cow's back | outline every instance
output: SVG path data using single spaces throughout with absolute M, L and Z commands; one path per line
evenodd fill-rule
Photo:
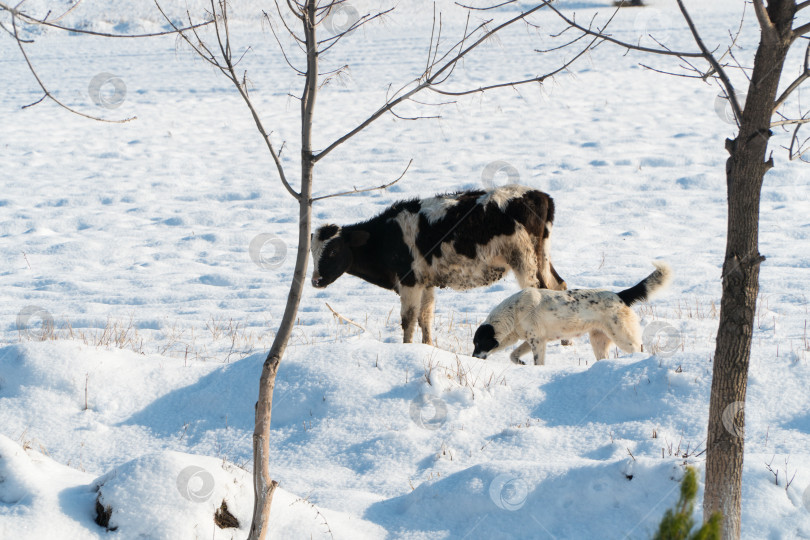
M 553 203 L 547 194 L 523 186 L 511 185 L 489 191 L 475 190 L 437 196 L 421 200 L 407 208 L 401 207 L 389 217 L 400 226 L 404 241 L 413 255 L 412 268 L 416 281 L 426 286 L 449 287 L 462 290 L 488 285 L 497 281 L 516 263 L 515 258 L 534 252 L 535 246 L 547 233 L 546 221 L 553 216 Z

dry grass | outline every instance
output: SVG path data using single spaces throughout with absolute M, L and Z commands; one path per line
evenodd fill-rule
M 481 362 L 470 365 L 466 365 L 456 354 L 453 365 L 444 365 L 437 359 L 438 353 L 432 352 L 423 362 L 423 376 L 427 385 L 433 385 L 437 377 L 441 377 L 447 380 L 453 386 L 460 388 L 468 388 L 473 392 L 472 396 L 475 397 L 474 390 L 487 390 L 496 385 L 506 385 L 505 369 L 500 373 L 491 372 L 487 374 L 482 374 L 485 364 Z
M 28 333 L 20 332 L 19 337 L 20 341 L 46 341 L 65 340 L 78 341 L 89 347 L 110 350 L 114 349 L 129 350 L 139 354 L 155 353 L 160 355 L 201 361 L 218 360 L 226 363 L 243 358 L 259 350 L 267 348 L 274 334 L 268 324 L 261 328 L 248 328 L 232 319 L 219 319 L 213 316 L 203 326 L 203 332 L 192 326 L 184 326 L 175 321 L 158 330 L 140 330 L 131 315 L 128 319 L 119 319 L 108 317 L 103 327 L 75 329 L 69 319 L 50 332 L 41 336 L 33 336 Z

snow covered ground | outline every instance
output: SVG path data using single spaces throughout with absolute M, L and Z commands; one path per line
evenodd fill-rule
M 724 138 L 734 134 L 713 86 L 647 71 L 639 62 L 673 70 L 675 64 L 603 46 L 547 84 L 466 97 L 440 108 L 410 103 L 399 114 L 443 117 L 412 122 L 387 116 L 328 156 L 316 169 L 316 196 L 389 182 L 414 160 L 405 178 L 387 191 L 319 201 L 314 221 L 348 223 L 369 217 L 399 199 L 508 181 L 507 174 L 481 178 L 489 163 L 506 162 L 522 183 L 548 191 L 557 205 L 552 256 L 570 287 L 626 288 L 650 273 L 653 258 L 670 261 L 676 276 L 669 293 L 638 309 L 652 351 L 594 362 L 586 337 L 569 346 L 549 345 L 546 367 L 514 366 L 503 352 L 484 362 L 470 357 L 472 332 L 493 306 L 518 288 L 512 276 L 485 290 L 437 292 L 437 347 L 402 344 L 396 295 L 347 276 L 324 290 L 307 289 L 274 397 L 271 470 L 281 487 L 273 503 L 273 538 L 647 538 L 676 497 L 684 463 L 702 468 L 725 229 Z M 12 39 L 0 36 L 0 258 L 0 538 L 244 538 L 252 511 L 251 438 L 258 374 L 283 308 L 296 250 L 297 209 L 283 188 L 244 105 L 228 82 L 171 37 L 129 42 L 46 32 L 27 48 L 42 78 L 68 105 L 109 119 L 138 118 L 125 124 L 102 124 L 74 116 L 47 102 L 22 110 L 41 96 Z M 807 166 L 785 159 L 789 135 L 778 130 L 772 141 L 776 166 L 765 179 L 761 217 L 762 272 L 746 410 L 743 536 L 747 538 L 810 538 L 810 382 L 807 285 L 810 281 L 810 173 Z M 349 74 L 322 87 L 317 101 L 315 147 L 323 148 L 383 104 L 389 84 L 405 83 L 423 70 L 432 19 L 432 2 L 400 4 L 385 23 L 357 31 L 323 57 L 324 69 L 350 65 Z M 287 68 L 271 34 L 257 21 L 263 1 L 233 1 L 235 47 L 252 47 L 242 63 L 253 83 L 254 98 L 295 179 L 299 79 Z M 487 45 L 456 70 L 450 88 L 460 89 L 542 74 L 575 53 L 537 54 L 555 42 L 522 26 Z M 165 26 L 149 2 L 82 3 L 65 22 L 106 31 L 154 31 Z M 650 31 L 672 48 L 694 49 L 672 3 L 652 1 L 649 8 L 621 10 L 613 24 L 618 35 L 636 41 Z M 689 4 L 709 44 L 723 43 L 738 26 L 742 5 L 729 1 Z M 611 12 L 608 1 L 559 3 L 582 20 Z M 758 39 L 753 14 L 748 12 L 737 57 L 749 59 Z M 457 36 L 464 11 L 446 1 L 441 4 L 445 36 Z M 224 501 L 240 527 L 219 529 L 213 517 Z M 98 504 L 110 508 L 109 532 L 95 523 Z M 367 330 L 337 322 L 326 303 Z M 71 3 L 29 0 L 35 11 Z M 784 79 L 799 74 L 799 50 Z M 362 13 L 380 5 L 359 0 L 352 3 Z M 52 319 L 55 339 L 39 339 Z M 178 1 L 167 6 L 174 18 L 183 14 Z M 543 29 L 555 27 L 552 17 L 539 16 Z

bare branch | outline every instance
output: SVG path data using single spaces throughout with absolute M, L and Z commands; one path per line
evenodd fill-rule
M 28 40 L 20 38 L 18 40 L 18 38 L 12 31 L 8 29 L 0 22 L 0 29 L 4 30 L 7 33 L 13 38 L 23 43 L 30 44 L 30 43 L 34 43 L 34 40 Z
M 809 162 L 802 157 L 810 148 L 810 146 L 805 146 L 810 138 L 804 140 L 804 141 L 799 144 L 798 133 L 802 126 L 802 124 L 797 124 L 791 137 L 791 143 L 789 148 L 788 148 L 790 160 L 798 159 L 804 162 Z M 794 153 L 794 147 L 798 142 L 798 147 Z
M 779 97 L 774 104 L 773 111 L 775 112 L 802 83 L 808 78 L 810 78 L 810 41 L 808 41 L 808 45 L 805 52 L 805 56 L 803 68 L 803 72 L 791 83 Z
M 725 71 L 705 45 L 697 30 L 695 25 L 682 0 L 677 0 L 678 5 L 687 23 L 695 41 L 702 52 L 703 57 L 710 63 L 712 67 L 717 73 L 722 83 L 738 124 L 742 121 L 742 110 L 736 97 L 734 89 Z
M 753 0 L 754 9 L 765 40 L 772 43 L 778 40 L 778 35 L 777 30 L 770 18 L 764 5 L 763 0 Z
M 582 33 L 577 37 L 570 41 L 561 45 L 557 46 L 547 49 L 535 49 L 535 52 L 543 54 L 546 53 L 555 52 L 553 51 L 564 49 L 584 38 L 589 35 L 586 33 Z M 562 35 L 562 31 L 561 33 L 557 35 Z
M 18 7 L 13 8 L 0 1 L 0 11 L 9 11 L 14 16 L 29 24 L 46 26 L 69 32 L 96 36 L 100 37 L 123 38 L 138 38 L 155 37 L 169 35 L 209 25 L 214 21 L 207 21 L 185 28 L 173 28 L 173 30 L 161 32 L 140 34 L 114 34 L 83 29 L 65 26 L 43 19 L 36 18 L 18 10 Z M 66 12 L 55 20 L 58 21 L 75 8 L 79 4 L 77 3 Z
M 429 47 L 428 51 L 426 64 L 425 68 L 424 73 L 428 73 L 430 67 L 432 50 L 434 42 L 434 38 L 436 23 L 436 6 L 434 2 L 433 9 L 433 17 L 431 30 L 431 34 L 429 42 Z
M 502 23 L 491 30 L 484 31 L 482 36 L 445 62 L 435 73 L 430 66 L 430 74 L 424 72 L 417 81 L 415 87 L 392 100 L 388 100 L 365 120 L 350 131 L 333 142 L 322 151 L 312 156 L 313 162 L 317 162 L 328 154 L 338 146 L 364 129 L 378 118 L 412 96 L 421 91 L 436 84 L 448 70 L 452 70 L 464 57 L 502 29 L 518 21 L 523 20 L 543 7 L 550 6 L 548 0 Z M 473 33 L 478 30 L 479 26 Z
M 802 2 L 798 4 L 797 3 L 796 12 L 797 12 L 809 6 L 810 6 L 810 0 L 806 0 Z
M 803 117 L 799 119 L 789 119 L 770 123 L 770 126 L 773 127 L 793 125 L 800 125 L 810 123 L 810 118 Z
M 324 196 L 315 197 L 310 200 L 312 202 L 329 198 L 353 194 L 386 189 L 396 183 L 403 178 L 412 163 L 413 159 L 411 159 L 402 174 L 392 182 L 379 186 L 370 188 L 360 189 L 356 188 L 352 190 L 333 194 Z
M 286 0 L 288 7 L 295 17 L 300 21 L 304 22 L 303 10 L 303 6 L 302 6 L 296 2 L 294 6 L 291 0 Z
M 805 23 L 807 24 L 802 25 L 792 31 L 792 41 L 810 32 L 810 23 Z
M 493 89 L 507 87 L 513 87 L 534 82 L 541 83 L 546 79 L 551 77 L 565 70 L 578 59 L 587 52 L 596 46 L 595 43 L 601 38 L 593 38 L 587 46 L 570 60 L 557 69 L 544 75 L 524 80 L 490 85 L 481 87 L 477 89 L 460 92 L 450 92 L 441 90 L 434 87 L 428 88 L 432 91 L 444 95 L 459 96 L 482 92 Z
M 323 54 L 330 49 L 344 37 L 365 24 L 382 17 L 394 10 L 394 8 L 388 8 L 390 9 L 380 12 L 379 12 L 372 16 L 366 14 L 344 31 L 331 37 L 325 39 L 318 42 L 318 45 L 332 41 L 328 46 L 318 51 L 319 56 Z
M 666 55 L 687 58 L 699 58 L 705 55 L 701 52 L 692 52 L 674 51 L 666 49 L 658 49 L 642 46 L 619 40 L 605 33 L 603 29 L 594 30 L 589 27 L 585 27 L 568 18 L 563 14 L 552 4 L 547 5 L 553 11 L 564 21 L 569 25 L 584 33 L 632 50 L 662 55 Z M 619 9 L 618 7 L 611 18 L 615 16 Z
M 246 82 L 244 76 L 240 79 L 236 73 L 235 66 L 232 60 L 229 33 L 229 28 L 227 22 L 227 3 L 223 0 L 219 1 L 219 17 L 217 17 L 217 8 L 214 0 L 210 0 L 214 19 L 214 25 L 217 41 L 224 65 L 220 64 L 216 57 L 204 44 L 201 39 L 197 36 L 200 44 L 199 48 L 193 44 L 184 31 L 179 31 L 179 35 L 202 57 L 222 71 L 232 82 L 250 111 L 256 125 L 266 144 L 278 171 L 279 177 L 285 188 L 296 200 L 300 200 L 300 194 L 294 190 L 287 180 L 280 158 L 270 139 L 270 135 L 265 128 L 248 94 Z M 167 16 L 160 6 L 158 0 L 154 0 L 156 5 L 167 21 L 172 27 L 176 28 L 175 24 Z M 222 20 L 222 29 L 220 29 L 219 20 Z M 196 31 L 192 29 L 196 36 Z
M 39 99 L 36 101 L 27 105 L 22 106 L 21 108 L 24 109 L 35 106 L 45 100 L 48 96 L 47 94 L 43 94 L 43 96 Z
M 651 71 L 667 75 L 680 77 L 687 78 L 694 78 L 698 79 L 705 80 L 704 74 L 695 75 L 691 75 L 682 73 L 677 73 L 654 68 L 646 64 L 640 63 L 639 65 Z
M 61 15 L 52 20 L 52 22 L 57 22 L 61 20 L 68 15 L 79 6 L 82 2 L 82 0 L 77 0 L 76 3 L 71 6 Z
M 284 18 L 279 5 L 278 1 L 274 1 L 280 19 L 282 23 L 287 31 L 293 38 L 296 42 L 300 43 L 304 43 L 304 40 L 299 37 L 289 26 Z M 270 24 L 272 29 L 272 23 L 267 13 L 263 12 L 267 20 Z
M 465 5 L 456 1 L 455 4 L 463 8 L 473 11 L 484 11 L 496 9 L 503 6 L 511 4 L 516 2 L 518 0 L 507 0 L 496 5 L 481 8 Z
M 31 61 L 19 36 L 17 25 L 17 17 L 13 11 L 11 19 L 12 25 L 13 35 L 30 72 L 45 95 L 37 101 L 24 107 L 25 108 L 35 105 L 43 101 L 46 97 L 61 107 L 79 116 L 93 120 L 110 123 L 125 123 L 137 118 L 133 116 L 122 120 L 111 120 L 93 116 L 81 112 L 65 104 L 53 95 L 46 86 L 39 76 Z
M 207 48 L 202 40 L 197 33 L 195 28 L 190 29 L 197 39 L 197 44 L 193 43 L 189 37 L 183 32 L 179 32 L 178 35 L 202 58 L 228 76 L 230 76 L 219 63 L 213 53 Z M 156 7 L 172 27 L 176 28 L 173 23 L 163 11 L 157 0 L 155 0 Z M 187 12 L 188 19 L 191 20 L 191 15 Z

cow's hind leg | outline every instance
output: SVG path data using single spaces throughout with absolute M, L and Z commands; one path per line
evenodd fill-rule
M 414 336 L 421 303 L 423 289 L 420 287 L 408 287 L 402 286 L 399 292 L 401 301 L 401 321 L 403 332 L 403 343 L 412 343 Z
M 423 291 L 421 297 L 421 304 L 418 319 L 419 326 L 422 332 L 422 342 L 429 345 L 433 345 L 432 334 L 432 327 L 434 316 L 434 312 L 435 300 L 433 287 L 426 287 Z

